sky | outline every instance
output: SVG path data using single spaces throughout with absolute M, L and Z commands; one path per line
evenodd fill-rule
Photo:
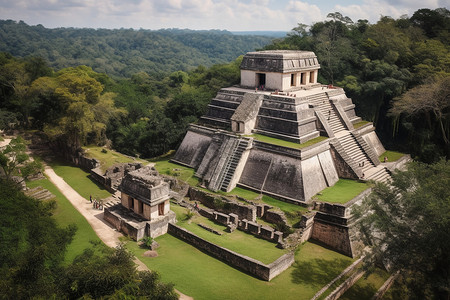
M 440 7 L 450 8 L 450 0 L 335 0 L 305 0 L 301 1 L 291 0 L 0 0 L 0 19 L 5 20 L 9 19 L 17 21 L 21 20 L 30 25 L 36 25 L 40 24 L 48 28 L 65 27 L 88 28 L 130 28 L 139 29 L 186 28 L 198 30 L 216 29 L 234 31 L 289 31 L 300 23 L 310 25 L 316 22 L 325 20 L 328 13 L 339 12 L 355 21 L 359 19 L 367 19 L 371 23 L 376 23 L 381 16 L 389 16 L 397 19 L 403 15 L 411 16 L 417 9 L 424 8 L 434 9 Z

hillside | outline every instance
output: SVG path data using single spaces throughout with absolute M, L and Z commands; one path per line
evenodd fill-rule
M 249 51 L 261 48 L 270 43 L 274 37 L 251 35 L 235 35 L 230 32 L 217 30 L 201 31 L 182 29 L 163 29 L 155 31 L 151 30 L 117 29 L 64 28 L 48 29 L 41 25 L 30 26 L 21 21 L 0 20 L 0 51 L 7 52 L 18 57 L 39 56 L 48 61 L 50 66 L 58 70 L 69 66 L 86 65 L 91 67 L 97 72 L 102 72 L 114 77 L 128 77 L 142 71 L 149 74 L 166 73 L 181 70 L 186 71 L 194 68 L 199 65 L 210 66 L 231 61 Z

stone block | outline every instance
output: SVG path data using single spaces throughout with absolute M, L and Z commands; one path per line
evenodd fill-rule
M 266 226 L 261 226 L 260 229 L 260 234 L 259 236 L 267 240 L 273 240 L 274 233 L 274 229 L 270 227 Z
M 239 221 L 238 215 L 234 214 L 235 213 L 231 213 L 229 214 L 230 220 L 229 218 L 230 223 L 231 223 L 237 226 L 238 225 L 238 221 Z
M 218 223 L 226 225 L 229 223 L 229 219 L 230 219 L 229 215 L 224 214 L 219 212 L 214 212 L 214 218 Z
M 283 233 L 279 231 L 275 231 L 273 234 L 273 238 L 274 242 L 278 243 L 282 243 L 283 239 Z
M 261 225 L 256 223 L 257 222 L 248 221 L 247 226 L 247 230 L 251 233 L 257 235 L 260 233 Z

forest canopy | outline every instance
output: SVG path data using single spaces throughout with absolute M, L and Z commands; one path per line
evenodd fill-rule
M 192 70 L 199 65 L 210 66 L 231 61 L 246 52 L 261 48 L 271 42 L 272 37 L 251 35 L 235 35 L 230 32 L 218 30 L 198 31 L 183 29 L 140 30 L 123 29 L 58 28 L 52 29 L 46 28 L 41 25 L 30 26 L 22 21 L 18 22 L 11 20 L 0 20 L 0 51 L 7 52 L 17 57 L 37 56 L 46 60 L 52 68 L 58 70 L 69 67 L 75 67 L 79 65 L 87 65 L 97 72 L 106 73 L 112 77 L 129 77 L 136 73 L 143 72 L 154 75 L 161 73 L 165 74 L 180 70 L 185 71 Z
M 0 44 L 7 52 L 0 54 L 0 126 L 5 128 L 12 124 L 44 131 L 53 143 L 60 146 L 62 140 L 71 151 L 85 144 L 109 144 L 118 151 L 147 158 L 161 155 L 178 146 L 189 123 L 194 122 L 203 114 L 210 100 L 220 88 L 239 83 L 241 55 L 256 48 L 302 50 L 315 51 L 320 63 L 319 82 L 343 87 L 356 105 L 357 114 L 366 120 L 373 122 L 383 143 L 389 148 L 411 153 L 414 158 L 427 162 L 437 161 L 441 156 L 450 157 L 449 135 L 450 123 L 448 95 L 441 95 L 438 109 L 422 109 L 411 112 L 413 102 L 408 100 L 414 91 L 435 86 L 444 86 L 450 74 L 450 13 L 446 8 L 432 9 L 420 9 L 410 17 L 406 16 L 396 19 L 384 16 L 374 25 L 365 20 L 352 20 L 338 12 L 330 13 L 324 21 L 309 25 L 299 24 L 285 37 L 270 42 L 266 37 L 235 36 L 227 32 L 217 31 L 165 30 L 154 31 L 121 29 L 117 30 L 60 28 L 48 30 L 42 26 L 29 26 L 22 22 L 0 21 Z M 212 65 L 220 60 L 229 62 Z

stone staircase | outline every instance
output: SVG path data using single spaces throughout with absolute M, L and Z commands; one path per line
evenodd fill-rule
M 38 200 L 48 200 L 56 197 L 54 196 L 51 192 L 44 188 L 40 186 L 37 187 L 29 189 L 27 189 L 24 193 L 28 196 Z
M 325 92 L 309 96 L 307 98 L 310 104 L 326 118 L 333 133 L 336 133 L 346 129 L 344 125 L 331 104 L 329 98 Z
M 362 172 L 362 173 L 366 173 L 367 171 L 375 166 L 370 159 L 363 149 L 357 141 L 355 137 L 348 130 L 336 136 L 339 142 L 348 156 L 353 160 L 353 163 L 347 161 L 347 163 L 354 168 L 358 167 Z
M 235 172 L 243 153 L 248 146 L 249 145 L 249 141 L 245 139 L 240 139 L 230 159 L 226 165 L 225 167 L 224 174 L 221 185 L 220 186 L 220 190 L 227 192 L 229 190 L 227 190 Z
M 387 183 L 391 180 L 391 172 L 385 167 L 381 165 L 378 166 L 373 168 L 367 172 L 365 180 L 372 180 L 380 182 Z
M 210 181 L 208 185 L 208 188 L 213 191 L 224 190 L 226 191 L 230 183 L 239 162 L 245 149 L 247 148 L 249 141 L 244 138 L 240 138 L 234 137 L 227 140 L 223 146 L 220 159 L 217 165 L 215 175 Z
M 116 193 L 111 195 L 110 197 L 103 199 L 103 206 L 104 208 L 108 208 L 118 204 L 121 203 L 120 196 L 120 192 L 116 192 Z

